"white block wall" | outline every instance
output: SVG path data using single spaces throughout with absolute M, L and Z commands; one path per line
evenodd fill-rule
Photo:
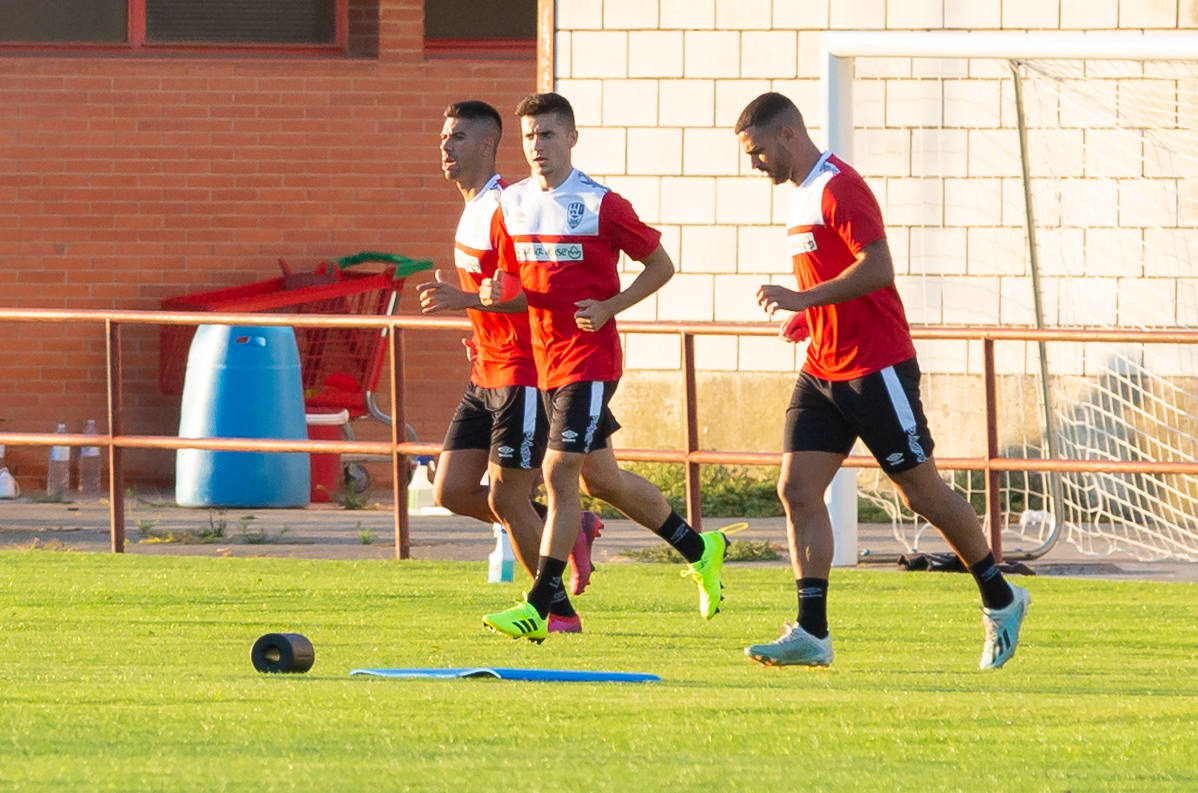
M 782 229 L 789 191 L 750 171 L 731 129 L 744 104 L 764 91 L 779 90 L 797 101 L 817 142 L 823 142 L 818 57 L 825 30 L 1144 31 L 1192 30 L 1198 27 L 1198 2 L 1191 0 L 746 0 L 557 0 L 554 85 L 573 102 L 581 131 L 575 161 L 580 168 L 628 197 L 644 219 L 660 228 L 679 273 L 661 293 L 624 315 L 631 319 L 764 321 L 753 296 L 761 283 L 793 283 Z M 868 179 L 884 210 L 902 298 L 912 323 L 1034 324 L 1012 80 L 1005 62 L 879 57 L 855 60 L 853 163 Z M 1198 261 L 1198 248 L 1156 267 L 1128 273 L 1126 264 L 1177 242 L 1158 226 L 1198 225 L 1198 158 L 1141 180 L 1138 163 L 1122 155 L 1136 145 L 1134 110 L 1114 111 L 1122 75 L 1089 80 L 1088 89 L 1111 99 L 1106 116 L 1052 123 L 1028 132 L 1032 147 L 1056 152 L 1075 181 L 1036 180 L 1032 185 L 1038 220 L 1044 310 L 1048 323 L 1198 324 L 1198 274 L 1187 262 Z M 768 339 L 700 338 L 695 341 L 699 367 L 719 371 L 789 372 L 802 362 L 802 348 Z M 626 337 L 628 368 L 677 369 L 679 346 L 660 338 Z M 922 344 L 924 370 L 952 372 L 979 368 L 962 357 L 967 344 Z M 1168 79 L 1142 79 L 1134 90 L 1145 96 L 1171 97 L 1178 84 Z M 1084 369 L 1079 345 L 1074 361 L 1063 344 L 1053 359 L 1070 372 Z M 639 264 L 624 262 L 623 278 L 635 277 Z M 1128 235 L 1119 227 L 1145 225 L 1143 233 Z M 1195 103 L 1178 112 L 1198 116 Z M 1198 96 L 1198 79 L 1187 90 Z

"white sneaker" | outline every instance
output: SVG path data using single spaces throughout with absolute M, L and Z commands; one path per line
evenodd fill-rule
M 1023 588 L 1010 583 L 1014 599 L 1007 607 L 1000 609 L 982 609 L 982 621 L 985 632 L 985 641 L 979 665 L 980 669 L 995 669 L 1001 667 L 1014 655 L 1018 641 L 1020 628 L 1030 603 L 1030 594 Z
M 801 665 L 812 666 L 829 666 L 833 659 L 833 653 L 830 635 L 822 639 L 818 639 L 796 624 L 783 623 L 783 634 L 772 643 L 753 645 L 746 648 L 745 653 L 748 658 L 767 666 Z

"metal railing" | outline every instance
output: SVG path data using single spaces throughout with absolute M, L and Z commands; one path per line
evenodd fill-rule
M 0 309 L 0 322 L 45 322 L 102 325 L 106 337 L 107 435 L 0 432 L 0 444 L 36 446 L 98 446 L 107 450 L 109 473 L 109 506 L 111 551 L 124 552 L 125 526 L 123 450 L 144 449 L 375 454 L 391 457 L 396 555 L 400 559 L 410 558 L 407 458 L 439 453 L 441 444 L 401 440 L 399 428 L 405 427 L 404 334 L 430 330 L 469 330 L 468 320 L 417 316 L 372 317 L 336 315 L 29 309 Z M 390 441 L 277 440 L 241 438 L 195 438 L 124 434 L 121 332 L 123 325 L 204 324 L 338 328 L 377 328 L 387 334 L 390 369 Z M 986 514 L 991 546 L 997 558 L 1002 558 L 999 477 L 1003 472 L 1094 472 L 1198 475 L 1198 461 L 1124 461 L 1002 457 L 999 450 L 994 345 L 996 341 L 1198 343 L 1198 330 L 1025 329 L 989 327 L 916 326 L 911 329 L 914 339 L 982 341 L 984 356 L 986 454 L 975 457 L 936 458 L 940 470 L 984 471 Z M 685 467 L 687 518 L 696 529 L 702 529 L 700 467 L 706 464 L 780 465 L 782 454 L 769 452 L 700 450 L 694 338 L 703 335 L 774 337 L 778 331 L 775 323 L 621 321 L 621 333 L 676 335 L 680 337 L 685 431 L 685 449 L 616 449 L 617 458 L 625 461 L 682 463 Z M 846 467 L 877 468 L 873 457 L 853 455 L 845 461 Z M 1045 546 L 1024 556 L 1034 557 L 1047 551 L 1054 536 Z

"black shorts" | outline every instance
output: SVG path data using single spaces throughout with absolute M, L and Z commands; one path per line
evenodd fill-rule
M 860 438 L 886 473 L 897 473 L 917 466 L 931 457 L 934 445 L 919 397 L 920 372 L 916 359 L 912 358 L 871 374 L 849 381 L 827 381 L 801 371 L 787 409 L 783 447 L 785 452 L 820 451 L 848 455 L 856 439 Z
M 596 450 L 606 448 L 608 437 L 621 427 L 609 409 L 608 404 L 618 385 L 618 381 L 584 381 L 565 385 L 542 393 L 549 422 L 549 448 L 559 451 L 587 454 Z
M 538 469 L 543 460 L 548 432 L 548 425 L 538 391 L 532 387 L 517 386 L 494 388 L 484 388 L 471 383 L 466 389 L 448 428 L 443 445 L 444 450 L 490 449 L 489 460 L 502 468 Z

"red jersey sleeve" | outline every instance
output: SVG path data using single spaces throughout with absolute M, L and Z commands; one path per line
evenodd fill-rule
M 502 271 L 506 276 L 503 281 L 504 291 L 504 302 L 517 298 L 523 291 L 519 275 L 520 268 L 515 255 L 514 240 L 508 232 L 503 217 L 502 210 L 498 207 L 492 216 L 491 227 L 491 236 L 492 244 L 497 253 L 496 272 Z
M 600 208 L 599 238 L 610 241 L 614 249 L 623 251 L 632 259 L 642 261 L 655 251 L 660 244 L 661 232 L 647 225 L 641 221 L 630 203 L 615 192 L 609 191 L 603 198 Z
M 848 248 L 855 255 L 872 242 L 885 238 L 885 229 L 879 204 L 869 187 L 859 178 L 846 178 L 847 174 L 842 174 L 829 181 L 822 194 L 822 211 L 828 226 L 835 230 Z

